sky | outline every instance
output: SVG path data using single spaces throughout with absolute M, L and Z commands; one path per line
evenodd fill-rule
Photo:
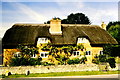
M 11 28 L 13 24 L 20 23 L 27 23 L 42 24 L 47 21 L 50 20 L 55 17 L 58 17 L 62 19 L 66 19 L 68 15 L 70 15 L 72 13 L 82 13 L 84 14 L 89 18 L 92 23 L 92 25 L 101 25 L 102 22 L 105 22 L 107 24 L 111 21 L 118 21 L 118 1 L 101 1 L 97 1 L 97 2 L 93 0 L 94 1 L 84 1 L 72 0 L 66 1 L 64 0 L 60 1 L 56 0 L 52 1 L 44 0 L 39 1 L 35 0 L 34 1 L 30 0 L 27 1 L 23 0 L 5 0 L 1 2 L 0 5 L 1 10 L 0 11 L 0 37 L 2 38 L 7 29 Z

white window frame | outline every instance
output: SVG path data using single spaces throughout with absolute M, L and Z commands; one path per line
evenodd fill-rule
M 86 51 L 85 54 L 87 56 L 91 55 L 91 51 Z
M 85 38 L 78 38 L 77 44 L 78 43 L 85 43 L 89 42 L 89 40 Z
M 101 51 L 100 49 L 99 54 L 102 55 L 104 54 L 102 49 Z
M 40 56 L 42 58 L 47 58 L 48 57 L 48 53 L 50 52 L 42 52 L 41 51 Z M 41 55 L 42 53 L 43 55 L 42 57 Z M 47 57 L 46 55 L 47 53 Z
M 80 52 L 80 51 L 75 51 L 73 51 L 73 54 L 74 56 L 78 56 L 80 55 Z M 75 55 L 74 54 L 74 52 L 77 53 Z M 78 53 L 79 52 L 79 53 L 78 55 L 77 52 Z
M 16 52 L 12 55 L 15 57 L 16 57 L 20 58 L 21 56 L 21 52 Z
M 38 38 L 37 44 L 38 42 L 38 44 L 41 43 L 48 43 L 48 38 Z

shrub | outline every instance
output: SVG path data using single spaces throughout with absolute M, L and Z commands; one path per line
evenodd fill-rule
M 99 64 L 99 59 L 98 58 L 94 58 L 92 61 L 92 63 Z
M 75 58 L 71 60 L 70 59 L 66 62 L 69 64 L 79 64 L 80 63 L 80 59 L 79 58 Z
M 80 60 L 80 63 L 84 63 L 84 65 L 86 60 L 87 62 L 87 58 L 86 57 L 82 57 Z
M 13 58 L 12 58 L 10 66 L 21 66 L 34 65 L 41 65 L 41 59 L 37 58 L 38 59 L 34 58 L 32 58 L 28 59 L 23 57 L 20 58 L 17 57 Z
M 115 59 L 114 57 L 109 57 L 108 60 L 109 64 L 111 68 L 115 68 L 116 67 L 115 62 L 116 64 Z
M 46 62 L 42 62 L 41 65 L 47 66 L 51 65 L 55 65 L 56 64 Z
M 108 55 L 104 54 L 103 55 L 99 55 L 99 57 L 98 57 L 100 62 L 107 62 L 107 57 L 106 56 Z

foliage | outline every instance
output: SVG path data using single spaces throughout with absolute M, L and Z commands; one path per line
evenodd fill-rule
M 62 24 L 90 24 L 90 22 L 87 16 L 84 15 L 86 14 L 81 13 L 77 13 L 75 14 L 71 13 L 71 14 L 67 16 L 67 19 L 64 19 L 62 20 Z
M 64 52 L 64 53 L 68 54 L 66 53 L 71 53 L 72 55 L 73 50 L 73 46 L 64 46 L 61 48 Z
M 46 51 L 50 51 L 50 48 L 47 46 L 43 46 L 41 49 L 41 50 Z
M 80 63 L 80 59 L 79 58 L 75 58 L 71 60 L 70 58 L 67 62 L 69 64 L 79 64 Z
M 59 54 L 57 58 L 56 56 L 56 61 L 57 59 L 60 63 L 58 64 L 62 65 L 66 64 L 66 62 L 69 58 L 65 55 Z
M 103 55 L 99 55 L 98 57 L 100 62 L 107 62 L 107 56 L 109 55 L 104 54 Z
M 119 38 L 120 34 L 120 21 L 116 22 L 118 21 L 114 22 L 109 22 L 109 24 L 107 26 L 107 30 L 118 42 L 120 45 L 120 36 Z
M 93 63 L 98 64 L 104 62 L 108 62 L 108 57 L 110 57 L 106 54 L 104 54 L 102 55 L 97 56 L 97 54 L 92 61 Z
M 84 65 L 86 60 L 87 62 L 87 58 L 86 57 L 82 57 L 80 60 L 80 63 L 84 63 Z
M 120 21 L 117 21 L 113 22 L 109 22 L 106 28 L 107 30 L 113 25 L 114 26 L 118 24 L 119 25 L 120 25 Z
M 46 62 L 42 62 L 41 65 L 47 66 L 51 65 L 55 65 L 56 64 Z
M 100 63 L 98 58 L 94 58 L 92 61 L 92 63 L 99 64 Z
M 23 57 L 20 58 L 16 57 L 14 59 L 13 57 L 11 61 L 12 61 L 10 64 L 10 66 L 21 66 L 34 65 L 40 65 L 41 64 L 41 60 L 43 60 L 39 58 L 35 59 L 37 58 L 32 58 L 28 59 Z
M 77 50 L 81 49 L 82 51 L 84 48 L 84 46 L 80 44 L 76 46 Z
M 105 54 L 106 54 L 113 57 L 119 56 L 120 57 L 119 53 L 120 51 L 120 45 L 106 45 L 103 47 L 104 53 Z
M 22 57 L 26 57 L 26 55 L 28 59 L 29 58 L 35 53 L 36 54 L 38 54 L 38 49 L 33 47 L 25 46 L 19 45 L 18 48 L 18 50 L 19 48 L 21 53 L 22 51 Z
M 108 60 L 109 63 L 111 68 L 115 68 L 116 67 L 115 62 L 116 64 L 115 59 L 114 57 L 109 57 Z
M 78 13 L 74 14 L 72 13 L 66 17 L 68 18 L 66 19 L 61 20 L 61 23 L 64 24 L 91 24 L 89 19 L 86 15 L 85 17 L 85 14 L 81 13 Z M 51 21 L 47 21 L 47 24 L 51 23 L 49 22 Z M 61 18 L 56 18 L 56 17 L 53 19 L 59 19 Z M 46 25 L 46 22 L 45 23 Z

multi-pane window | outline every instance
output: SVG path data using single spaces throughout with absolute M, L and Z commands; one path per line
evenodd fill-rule
M 38 42 L 36 43 L 48 43 L 48 38 L 38 38 Z
M 12 55 L 15 57 L 21 57 L 21 52 L 16 52 Z
M 84 38 L 78 38 L 78 42 L 76 43 L 85 43 L 89 42 L 88 39 Z
M 91 51 L 86 51 L 86 55 L 91 55 Z
M 36 58 L 36 54 L 34 53 L 33 52 L 32 58 Z
M 78 51 L 73 51 L 73 55 L 76 56 L 80 55 L 80 52 Z
M 48 57 L 48 52 L 41 52 L 40 55 L 41 58 L 45 58 Z
M 100 51 L 100 55 L 103 55 L 103 51 Z

